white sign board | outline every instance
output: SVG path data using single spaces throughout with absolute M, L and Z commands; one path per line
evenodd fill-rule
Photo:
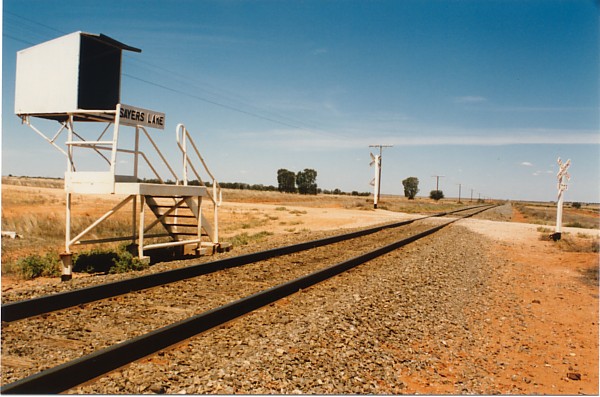
M 134 126 L 138 125 L 148 127 L 164 130 L 165 122 L 165 114 L 163 113 L 141 108 L 135 107 L 129 105 L 121 104 L 120 112 L 119 116 L 120 120 L 120 124 Z

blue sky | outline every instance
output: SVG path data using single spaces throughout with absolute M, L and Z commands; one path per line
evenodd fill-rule
M 179 163 L 174 142 L 175 125 L 183 122 L 193 134 L 209 166 L 219 181 L 276 184 L 276 170 L 314 168 L 319 188 L 371 191 L 370 144 L 394 145 L 383 150 L 382 193 L 402 194 L 402 180 L 410 176 L 419 177 L 421 196 L 436 188 L 434 175 L 444 175 L 439 184 L 446 196 L 457 196 L 460 183 L 463 197 L 473 196 L 544 201 L 556 200 L 557 157 L 572 160 L 567 201 L 600 202 L 599 59 L 599 10 L 597 2 L 584 0 L 506 1 L 187 1 L 85 1 L 3 0 L 2 174 L 63 176 L 65 158 L 14 117 L 15 51 L 76 31 L 102 33 L 142 50 L 142 54 L 128 52 L 123 60 L 121 102 L 166 113 L 166 130 L 152 132 L 173 163 Z

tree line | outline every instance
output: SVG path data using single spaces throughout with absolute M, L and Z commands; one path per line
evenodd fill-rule
M 302 171 L 295 173 L 286 169 L 279 169 L 277 172 L 278 190 L 283 193 L 296 193 L 308 195 L 308 194 L 315 195 L 318 193 L 317 182 L 316 184 L 317 170 L 307 168 Z
M 324 194 L 362 196 L 369 196 L 370 192 L 363 192 L 353 191 L 349 193 L 336 188 L 332 190 L 318 188 L 317 181 L 317 170 L 307 168 L 296 173 L 285 169 L 278 169 L 277 176 L 278 186 L 258 184 L 251 184 L 239 182 L 219 182 L 220 188 L 244 190 L 267 191 L 278 191 L 284 193 L 296 193 L 309 195 Z M 146 178 L 141 178 L 137 181 L 144 183 L 162 183 L 158 179 Z M 198 180 L 190 180 L 187 185 L 196 186 L 201 185 Z M 168 180 L 163 183 L 169 184 L 173 184 L 176 182 Z

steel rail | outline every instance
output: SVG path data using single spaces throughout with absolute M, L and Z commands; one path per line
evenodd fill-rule
M 411 220 L 382 225 L 358 231 L 267 250 L 199 264 L 138 277 L 88 287 L 5 304 L 1 306 L 1 322 L 11 322 L 104 299 L 180 281 L 191 278 L 276 257 L 290 254 L 372 234 L 385 229 L 394 228 L 410 224 L 417 221 L 433 217 L 437 217 L 487 206 L 483 205 L 434 214 Z
M 462 217 L 454 219 L 425 231 L 331 266 L 273 287 L 246 297 L 145 334 L 27 377 L 1 387 L 0 393 L 15 394 L 39 394 L 60 393 L 78 385 L 94 379 L 140 359 L 182 342 L 201 333 L 209 330 L 316 284 L 429 235 L 461 219 L 473 216 L 490 208 L 488 207 Z

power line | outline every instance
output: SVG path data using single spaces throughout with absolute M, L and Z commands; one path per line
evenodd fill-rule
M 135 63 L 139 63 L 153 69 L 168 73 L 171 78 L 175 77 L 178 82 L 183 84 L 188 88 L 196 89 L 205 93 L 236 103 L 238 109 L 242 106 L 255 109 L 254 113 L 261 112 L 271 116 L 272 117 L 264 116 L 270 119 L 274 118 L 283 119 L 285 122 L 293 124 L 297 128 L 320 130 L 319 128 L 312 124 L 260 108 L 249 103 L 248 99 L 236 93 L 230 92 L 226 94 L 215 92 L 215 90 L 228 91 L 223 89 L 187 76 L 176 71 L 141 60 L 128 54 L 125 54 L 126 57 Z M 304 126 L 299 128 L 299 124 Z M 189 84 L 193 81 L 195 84 Z M 206 89 L 206 86 L 211 87 Z M 247 113 L 253 113 L 249 111 Z M 234 107 L 233 105 L 228 105 Z
M 237 108 L 196 95 L 176 89 L 160 84 L 143 79 L 138 77 L 123 73 L 123 75 L 132 79 L 140 81 L 163 89 L 183 95 L 208 103 L 233 111 L 275 123 L 289 127 L 297 129 L 305 129 L 305 128 L 287 123 L 263 116 Z
M 53 27 L 31 19 L 6 10 L 3 10 L 3 14 L 7 14 L 18 18 L 35 24 L 41 26 L 45 28 L 62 34 L 65 34 L 69 32 L 67 32 L 57 29 Z
M 2 36 L 8 38 L 24 43 L 24 44 L 35 45 L 35 44 L 29 41 L 21 39 L 5 33 L 3 33 Z

